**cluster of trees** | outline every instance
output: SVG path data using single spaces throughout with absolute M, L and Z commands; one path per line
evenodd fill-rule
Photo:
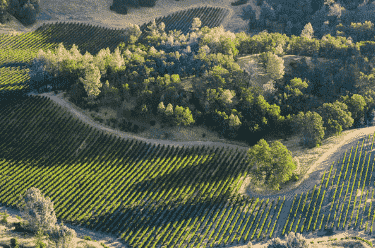
M 357 1 L 344 2 L 342 1 L 336 2 L 333 0 L 292 0 L 294 1 L 286 0 L 278 1 L 272 4 L 266 0 L 257 1 L 257 5 L 261 7 L 261 12 L 258 21 L 256 18 L 255 11 L 250 6 L 246 6 L 243 10 L 243 18 L 249 20 L 249 26 L 250 30 L 255 29 L 262 30 L 266 29 L 270 30 L 277 26 L 282 27 L 280 32 L 287 34 L 288 36 L 295 35 L 300 35 L 306 24 L 310 23 L 316 32 L 317 37 L 321 37 L 327 34 L 336 34 L 336 30 L 343 34 L 344 29 L 348 31 L 346 35 L 360 36 L 367 40 L 365 37 L 369 37 L 373 40 L 372 28 L 367 25 L 364 26 L 350 25 L 351 22 L 361 19 L 360 14 L 355 10 L 361 2 Z M 334 28 L 340 24 L 344 24 L 347 27 Z M 363 33 L 364 30 L 372 31 L 369 33 Z
M 173 105 L 170 103 L 165 107 L 163 102 L 159 102 L 161 103 L 158 106 L 158 111 L 166 122 L 174 122 L 174 124 L 178 126 L 182 125 L 183 126 L 187 126 L 194 123 L 195 122 L 193 118 L 192 114 L 188 106 L 184 108 L 184 107 L 176 105 L 174 109 L 173 110 Z
M 82 55 L 74 45 L 69 52 L 61 44 L 55 52 L 40 52 L 34 64 L 37 71 L 31 70 L 32 78 L 45 78 L 49 76 L 70 78 L 73 83 L 70 89 L 71 99 L 77 103 L 82 102 L 91 104 L 109 102 L 117 105 L 133 96 L 137 100 L 132 114 L 155 114 L 176 125 L 204 124 L 219 132 L 225 137 L 242 139 L 252 144 L 273 130 L 285 130 L 284 133 L 303 133 L 302 143 L 307 146 L 319 145 L 323 137 L 338 134 L 351 126 L 360 124 L 374 106 L 374 97 L 371 90 L 373 85 L 372 71 L 367 58 L 361 54 L 361 48 L 358 43 L 350 42 L 343 37 L 324 36 L 322 40 L 315 38 L 311 23 L 306 24 L 301 36 L 288 37 L 284 34 L 262 32 L 251 37 L 244 33 L 234 34 L 221 28 L 201 27 L 201 21 L 197 18 L 193 21 L 191 32 L 185 35 L 178 31 L 171 31 L 167 34 L 163 23 L 156 25 L 155 21 L 150 25 L 145 37 L 140 40 L 141 32 L 137 25 L 127 28 L 123 36 L 124 42 L 112 53 L 107 49 L 103 49 L 95 56 L 88 54 Z M 284 62 L 282 58 L 283 54 L 300 54 L 313 56 L 312 61 L 313 67 L 309 67 L 305 59 L 293 66 L 291 72 L 285 73 Z M 238 54 L 259 54 L 260 71 L 250 64 L 244 72 L 235 61 Z M 267 74 L 275 84 L 272 95 L 254 82 L 258 74 Z M 318 56 L 338 59 L 323 63 L 319 62 Z M 349 49 L 357 57 L 340 57 L 339 54 L 348 54 Z
M 50 242 L 47 247 L 72 248 L 77 247 L 76 237 L 76 233 L 74 230 L 67 227 L 62 223 L 58 224 L 53 205 L 49 197 L 45 197 L 38 188 L 30 188 L 22 195 L 20 195 L 20 200 L 17 207 L 20 209 L 22 217 L 26 222 L 21 224 L 20 228 L 34 232 L 39 238 L 36 242 L 37 247 L 46 247 L 46 244 L 41 241 L 40 236 L 47 234 Z
M 40 13 L 40 0 L 1 0 L 0 3 L 0 20 L 4 18 L 1 18 L 7 14 L 5 13 L 8 13 L 14 16 L 25 25 L 30 25 L 36 22 L 37 15 Z
M 31 79 L 34 83 L 56 77 L 64 77 L 69 79 L 72 83 L 72 99 L 79 102 L 82 97 L 88 102 L 93 102 L 99 94 L 102 86 L 101 78 L 105 78 L 110 73 L 115 72 L 124 65 L 124 61 L 118 47 L 112 55 L 108 48 L 102 50 L 95 56 L 93 56 L 87 52 L 83 56 L 75 45 L 68 52 L 61 42 L 55 52 L 39 50 L 36 58 L 34 59 L 32 68 L 35 69 L 30 73 Z M 80 90 L 84 87 L 85 91 Z

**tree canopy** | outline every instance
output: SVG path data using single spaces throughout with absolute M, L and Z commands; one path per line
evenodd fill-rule
M 271 146 L 262 138 L 258 143 L 248 150 L 249 163 L 251 167 L 250 172 L 254 179 L 254 182 L 258 184 L 261 183 L 266 185 L 274 190 L 279 190 L 280 184 L 284 183 L 291 179 L 292 175 L 296 168 L 291 152 L 280 142 L 276 141 L 271 144 Z

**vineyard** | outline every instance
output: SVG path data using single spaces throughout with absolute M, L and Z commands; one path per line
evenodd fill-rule
M 124 241 L 134 247 L 211 247 L 220 245 L 242 244 L 266 239 L 293 231 L 303 233 L 330 228 L 343 229 L 349 227 L 372 232 L 375 213 L 369 200 L 373 198 L 373 184 L 371 154 L 374 136 L 369 136 L 347 152 L 341 162 L 324 173 L 321 183 L 312 190 L 291 199 L 279 198 L 274 200 L 250 198 L 237 193 L 247 174 L 246 152 L 227 148 L 211 148 L 206 146 L 187 148 L 153 145 L 134 140 L 124 140 L 97 130 L 83 124 L 49 99 L 37 96 L 12 101 L 1 109 L 0 116 L 0 160 L 0 190 L 5 193 L 0 196 L 0 202 L 8 206 L 16 206 L 19 195 L 31 187 L 37 187 L 54 202 L 57 217 L 69 223 L 82 225 L 94 230 L 121 235 Z
M 65 222 L 86 227 L 92 230 L 106 232 L 121 236 L 124 242 L 132 247 L 209 247 L 253 243 L 292 232 L 307 233 L 319 230 L 345 230 L 351 228 L 372 234 L 375 214 L 372 204 L 375 183 L 373 175 L 374 159 L 372 153 L 375 135 L 371 135 L 360 141 L 348 151 L 324 173 L 320 184 L 302 194 L 274 199 L 248 197 L 238 193 L 250 171 L 246 152 L 223 147 L 219 148 L 207 146 L 183 147 L 156 145 L 132 139 L 123 139 L 96 129 L 76 119 L 68 112 L 47 97 L 19 95 L 2 102 L 0 110 L 0 197 L 0 204 L 16 208 L 21 193 L 34 186 L 53 201 L 57 217 Z M 36 31 L 15 36 L 0 35 L 0 98 L 17 93 L 24 93 L 30 90 L 30 65 L 39 49 L 54 49 L 61 42 L 69 50 L 75 43 L 82 52 L 95 54 L 108 46 L 112 53 L 121 41 L 119 37 L 123 30 L 72 23 L 55 23 L 41 26 Z M 176 29 L 185 34 L 189 31 L 194 16 L 201 18 L 202 26 L 214 27 L 220 25 L 227 13 L 225 8 L 200 7 L 180 12 L 155 20 L 157 24 L 164 21 L 167 31 Z M 149 23 L 140 27 L 143 32 Z
M 175 30 L 180 30 L 182 34 L 186 35 L 190 30 L 193 19 L 199 17 L 202 23 L 202 27 L 206 26 L 210 28 L 218 27 L 222 23 L 224 19 L 228 14 L 230 10 L 226 9 L 217 7 L 209 7 L 205 6 L 207 7 L 192 8 L 174 13 L 170 15 L 154 19 L 157 25 L 163 21 L 165 25 L 165 31 L 167 32 Z M 151 24 L 151 22 L 144 24 L 140 27 L 141 31 L 147 30 L 147 26 Z M 141 39 L 145 37 L 145 33 L 141 34 Z
M 39 49 L 45 50 L 57 48 L 59 43 L 63 43 L 64 47 L 68 49 L 72 48 L 73 44 L 77 45 L 83 55 L 86 51 L 94 55 L 102 49 L 109 48 L 112 53 L 122 40 L 120 37 L 124 30 L 107 28 L 79 23 L 69 23 L 59 22 L 50 24 L 44 24 L 34 31 L 13 36 L 5 34 L 0 35 L 0 97 L 5 97 L 11 94 L 22 94 L 29 91 L 29 82 L 28 70 Z M 194 17 L 201 17 L 202 26 L 207 26 L 211 28 L 219 26 L 228 13 L 227 9 L 212 7 L 199 7 L 177 12 L 171 15 L 156 19 L 156 23 L 165 22 L 165 31 L 174 30 L 180 30 L 186 34 L 191 27 L 192 21 Z M 151 23 L 147 23 L 140 27 L 144 37 L 147 26 Z M 15 77 L 10 78 L 10 70 Z

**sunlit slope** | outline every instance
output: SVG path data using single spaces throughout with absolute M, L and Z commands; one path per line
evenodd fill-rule
M 19 194 L 31 187 L 36 187 L 52 199 L 58 217 L 72 223 L 80 223 L 96 230 L 123 234 L 124 239 L 132 245 L 143 247 L 162 242 L 174 246 L 178 244 L 187 244 L 192 241 L 182 239 L 179 234 L 196 235 L 193 242 L 223 242 L 222 237 L 229 237 L 231 233 L 237 233 L 236 237 L 241 238 L 241 229 L 230 230 L 230 222 L 223 222 L 219 227 L 223 233 L 214 239 L 206 240 L 202 235 L 209 235 L 207 227 L 213 230 L 219 230 L 214 220 L 219 221 L 223 217 L 229 217 L 222 212 L 231 213 L 240 221 L 245 214 L 244 210 L 250 207 L 250 200 L 238 196 L 236 192 L 241 185 L 247 166 L 244 162 L 245 154 L 234 150 L 204 147 L 188 148 L 177 148 L 151 145 L 133 140 L 124 140 L 108 135 L 82 124 L 51 101 L 40 97 L 28 97 L 21 101 L 2 106 L 0 114 L 0 176 L 1 203 L 13 206 L 17 203 Z

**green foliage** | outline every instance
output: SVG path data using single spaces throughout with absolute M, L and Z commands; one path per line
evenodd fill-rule
M 126 27 L 121 37 L 127 45 L 128 44 L 135 44 L 138 40 L 142 33 L 142 32 L 139 27 L 139 26 L 135 24 L 132 24 L 128 27 Z
M 269 187 L 274 190 L 279 190 L 280 184 L 285 183 L 291 179 L 293 171 L 297 168 L 293 160 L 291 152 L 281 143 L 278 141 L 273 142 L 270 147 L 267 142 L 262 138 L 257 144 L 248 150 L 248 155 L 249 159 L 248 161 L 252 166 L 251 170 L 251 174 L 253 175 L 257 182 L 263 183 Z
M 2 215 L 2 219 L 0 221 L 1 224 L 7 224 L 8 223 L 7 218 L 8 216 L 9 218 L 9 214 L 5 211 L 4 213 L 0 213 Z
M 302 37 L 293 35 L 290 39 L 288 45 L 286 49 L 286 53 L 289 54 L 299 55 L 306 56 L 312 56 L 319 53 L 320 45 L 320 41 L 316 39 L 312 38 Z
M 322 106 L 318 108 L 318 112 L 322 117 L 325 124 L 324 127 L 325 127 L 327 131 L 326 135 L 337 135 L 341 133 L 341 130 L 345 130 L 349 128 L 353 125 L 354 121 L 350 113 L 346 104 L 338 101 L 337 101 L 333 103 L 324 103 L 323 106 Z
M 90 236 L 84 236 L 84 240 L 92 241 L 90 240 L 92 240 Z
M 312 26 L 310 22 L 309 23 L 305 25 L 303 31 L 302 29 L 301 37 L 303 37 L 308 39 L 312 39 L 314 35 L 314 31 Z
M 355 122 L 364 117 L 366 105 L 366 102 L 363 96 L 357 94 L 353 94 L 351 97 L 347 95 L 348 96 L 342 96 L 341 100 L 347 105 L 348 109 L 351 113 L 351 115 Z
M 293 124 L 296 132 L 302 135 L 301 141 L 302 145 L 309 147 L 314 147 L 321 144 L 321 142 L 324 136 L 324 132 L 323 121 L 322 117 L 317 113 L 308 111 L 307 113 L 301 112 L 297 115 L 293 116 Z
M 173 114 L 173 105 L 170 103 L 169 103 L 166 108 L 165 110 L 165 114 L 168 116 L 172 116 Z
M 268 53 L 261 53 L 260 56 L 261 61 L 265 68 L 266 72 L 272 80 L 277 80 L 282 78 L 285 72 L 284 60 L 280 57 L 270 52 L 266 52 Z
M 309 246 L 304 237 L 299 233 L 295 234 L 296 233 L 292 232 L 287 235 L 286 236 L 286 247 L 289 248 L 308 248 Z
M 9 5 L 7 0 L 0 0 L 0 12 L 3 11 L 5 11 L 7 9 L 8 5 Z
M 285 246 L 284 242 L 282 242 L 280 238 L 275 238 L 271 240 L 267 247 L 268 248 L 286 248 L 286 244 Z
M 17 239 L 15 238 L 11 238 L 10 243 L 11 243 L 11 247 L 14 248 L 18 248 L 19 247 L 19 243 Z
M 54 228 L 48 231 L 48 234 L 52 241 L 54 241 L 57 247 L 62 248 L 76 248 L 77 246 L 76 238 L 77 238 L 76 232 L 74 230 L 67 227 L 61 223 L 59 225 L 55 225 Z
M 375 30 L 374 25 L 371 21 L 366 21 L 363 23 L 359 22 L 357 23 L 353 22 L 352 21 L 350 25 L 344 25 L 341 23 L 337 25 L 336 24 L 335 31 L 339 31 L 343 33 L 341 34 L 346 37 L 350 37 L 352 38 L 354 42 L 364 41 L 368 41 L 374 39 L 375 34 Z
M 42 242 L 43 240 L 43 236 L 44 232 L 42 230 L 38 230 L 35 237 L 35 244 L 36 248 L 46 248 L 47 246 L 46 244 Z
M 187 126 L 194 123 L 195 122 L 193 118 L 192 114 L 189 108 L 188 107 L 184 108 L 180 106 L 176 105 L 174 111 L 174 121 L 177 126 L 184 125 L 182 126 Z

